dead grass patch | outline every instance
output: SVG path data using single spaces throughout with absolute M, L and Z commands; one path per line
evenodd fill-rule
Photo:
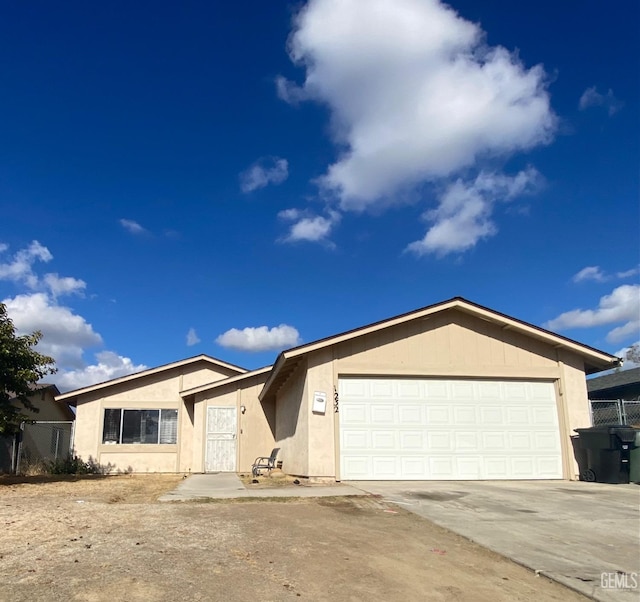
M 300 481 L 297 477 L 285 474 L 279 470 L 275 470 L 270 473 L 254 477 L 250 474 L 240 473 L 239 477 L 243 484 L 250 489 L 276 488 L 287 487 L 295 487 L 299 486 Z M 298 480 L 298 483 L 293 482 Z
M 167 474 L 136 475 L 55 475 L 21 476 L 0 476 L 0 499 L 13 496 L 28 497 L 41 497 L 55 499 L 74 499 L 80 502 L 88 501 L 110 503 L 153 503 L 162 495 L 176 487 L 182 478 L 180 475 Z

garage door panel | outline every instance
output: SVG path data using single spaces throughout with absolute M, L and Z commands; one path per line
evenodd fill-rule
M 477 480 L 482 478 L 482 458 L 475 456 L 464 456 L 456 455 L 454 462 L 455 470 L 461 480 Z
M 556 425 L 557 423 L 557 413 L 555 409 L 556 408 L 552 408 L 537 406 L 532 407 L 533 421 L 534 424 L 543 426 Z
M 342 446 L 344 452 L 353 452 L 370 449 L 372 446 L 370 440 L 370 432 L 365 430 L 344 430 L 342 434 Z
M 404 451 L 416 451 L 423 452 L 426 450 L 425 441 L 425 434 L 421 431 L 402 431 L 399 433 L 400 441 L 400 448 Z
M 393 450 L 398 447 L 396 431 L 385 431 L 373 430 L 371 433 L 371 442 L 375 450 Z
M 424 424 L 423 404 L 412 404 L 414 405 L 398 404 L 398 422 L 402 425 L 417 425 Z
M 502 390 L 501 383 L 497 382 L 479 382 L 477 385 L 478 392 L 477 397 L 479 399 L 486 399 L 493 400 L 502 398 Z
M 504 408 L 506 424 L 515 426 L 524 425 L 529 425 L 531 422 L 531 416 L 528 407 L 518 407 L 508 406 Z
M 379 479 L 390 479 L 397 478 L 399 459 L 395 456 L 374 456 L 372 459 L 372 467 L 374 478 Z
M 540 478 L 552 479 L 557 478 L 557 474 L 561 473 L 562 468 L 560 459 L 556 456 L 551 456 L 547 457 L 540 457 L 536 458 L 536 470 L 539 475 L 540 473 Z
M 393 389 L 394 389 L 392 381 L 387 381 L 373 380 L 369 388 L 370 393 L 370 397 L 373 399 L 379 398 L 384 399 L 389 399 L 395 397 Z
M 449 393 L 446 381 L 424 381 L 425 393 L 425 397 L 431 399 L 449 399 Z
M 350 379 L 348 380 L 341 381 L 340 386 L 342 395 L 347 396 L 351 399 L 361 398 L 365 398 L 369 397 L 368 392 L 368 387 L 366 382 L 361 380 Z
M 405 456 L 400 458 L 401 478 L 407 480 L 424 479 L 423 475 L 427 472 L 428 468 L 426 458 L 423 456 Z
M 397 397 L 401 399 L 421 399 L 423 396 L 423 389 L 418 382 L 414 382 L 400 381 L 397 386 Z
M 554 385 L 549 382 L 408 379 L 339 379 L 341 474 L 343 479 L 503 479 L 562 478 L 561 448 Z
M 464 399 L 471 400 L 475 398 L 474 391 L 474 383 L 471 381 L 449 381 L 450 385 L 450 393 L 449 398 L 453 397 L 459 399 Z
M 452 474 L 454 473 L 454 464 L 452 456 L 444 456 L 440 457 L 428 457 L 428 463 L 429 469 L 424 478 L 428 479 L 431 478 L 435 480 L 443 480 L 450 479 Z
M 531 432 L 513 432 L 508 434 L 508 448 L 514 452 L 520 452 L 522 451 L 531 453 L 535 449 L 533 443 L 533 438 Z
M 429 430 L 427 434 L 427 451 L 434 452 L 442 452 L 446 451 L 448 452 L 453 451 L 453 441 L 449 431 L 433 431 Z
M 433 405 L 425 404 L 426 418 L 426 423 L 430 425 L 447 425 L 452 423 L 453 418 L 451 408 L 446 406 Z
M 389 403 L 384 404 L 372 404 L 370 407 L 370 420 L 372 424 L 378 424 L 387 425 L 396 423 L 396 419 L 395 415 L 396 405 Z
M 478 406 L 479 416 L 479 424 L 493 426 L 505 424 L 505 413 L 503 407 L 495 406 Z
M 343 458 L 343 471 L 346 474 L 353 475 L 349 478 L 356 479 L 366 479 L 371 478 L 371 464 L 369 456 L 360 456 L 350 455 L 350 456 Z
M 553 387 L 548 386 L 548 383 L 529 383 L 529 391 L 530 399 L 533 401 L 539 400 L 544 401 L 555 401 L 555 391 Z
M 453 418 L 454 422 L 459 425 L 466 424 L 477 424 L 477 410 L 474 405 L 468 404 L 470 405 L 466 405 L 452 408 Z
M 341 408 L 341 424 L 346 425 L 361 425 L 369 423 L 368 415 L 369 411 L 369 406 L 362 403 L 352 403 Z
M 508 449 L 507 436 L 505 432 L 485 432 L 481 434 L 482 438 L 482 448 L 487 452 L 504 452 Z
M 454 441 L 455 449 L 461 451 L 479 451 L 480 447 L 478 437 L 478 433 L 474 432 L 452 431 L 451 436 Z
M 493 457 L 485 458 L 483 464 L 484 474 L 484 478 L 492 480 L 503 479 L 509 478 L 509 463 L 507 458 L 503 456 L 499 457 Z
M 561 452 L 559 441 L 555 434 L 550 432 L 533 432 L 534 445 L 534 449 L 540 452 L 548 452 L 557 455 Z
M 514 478 L 526 478 L 535 472 L 534 458 L 526 456 L 520 457 L 512 457 L 510 459 L 511 472 Z

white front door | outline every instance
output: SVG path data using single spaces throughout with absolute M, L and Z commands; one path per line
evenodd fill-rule
M 234 472 L 236 468 L 237 412 L 235 407 L 207 407 L 207 426 L 205 472 Z
M 339 385 L 341 479 L 366 480 L 423 480 L 558 479 L 562 478 L 562 458 L 555 390 L 552 382 L 461 379 L 457 380 L 373 378 L 342 378 Z

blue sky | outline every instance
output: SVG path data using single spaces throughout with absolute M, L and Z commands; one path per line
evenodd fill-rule
M 60 369 L 54 380 L 69 389 L 202 353 L 250 368 L 270 364 L 280 350 L 459 295 L 614 354 L 640 339 L 639 154 L 638 4 L 633 2 L 535 3 L 408 0 L 314 0 L 304 3 L 255 2 L 0 3 L 0 206 L 0 296 L 20 332 L 43 331 L 42 350 L 55 355 Z

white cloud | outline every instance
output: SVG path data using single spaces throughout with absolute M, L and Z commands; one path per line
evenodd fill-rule
M 624 271 L 620 272 L 619 271 L 616 275 L 617 278 L 623 279 L 631 277 L 640 274 L 640 266 Z
M 608 324 L 623 323 L 608 333 L 607 338 L 608 342 L 618 342 L 640 331 L 640 285 L 621 285 L 612 291 L 612 293 L 601 298 L 597 308 L 585 310 L 577 309 L 566 312 L 546 323 L 544 327 L 554 330 L 562 330 L 574 328 L 589 328 Z
M 97 363 L 73 370 L 63 370 L 56 375 L 56 383 L 60 390 L 63 391 L 84 387 L 145 370 L 148 367 L 142 364 L 136 365 L 127 357 L 121 356 L 111 351 L 103 351 L 96 354 Z
M 120 225 L 126 230 L 132 234 L 136 235 L 141 234 L 147 233 L 146 229 L 136 221 L 123 218 L 119 220 Z
M 85 290 L 87 284 L 82 280 L 71 277 L 61 277 L 56 273 L 49 273 L 44 275 L 44 281 L 54 297 L 57 297 L 66 294 L 78 294 Z
M 435 0 L 310 0 L 296 17 L 289 45 L 290 58 L 306 70 L 305 82 L 300 87 L 279 77 L 277 83 L 280 96 L 289 101 L 312 99 L 328 105 L 332 114 L 333 136 L 344 152 L 318 181 L 324 193 L 333 195 L 341 210 L 363 210 L 373 206 L 404 202 L 403 192 L 414 186 L 451 177 L 487 156 L 507 155 L 550 142 L 556 127 L 556 118 L 550 107 L 543 67 L 526 68 L 516 54 L 501 47 L 486 47 L 480 27 L 458 16 L 452 9 Z M 490 231 L 475 198 L 470 200 L 471 222 L 480 226 L 477 235 L 482 237 Z
M 216 343 L 224 347 L 230 348 L 242 351 L 256 352 L 270 350 L 280 350 L 292 347 L 300 343 L 299 333 L 296 328 L 285 324 L 282 324 L 276 327 L 270 328 L 266 326 L 256 327 L 248 327 L 241 330 L 232 328 L 216 338 Z
M 627 279 L 640 273 L 640 267 L 636 267 L 625 271 L 621 271 L 614 274 L 609 274 L 605 272 L 598 266 L 588 266 L 581 270 L 572 277 L 572 282 L 577 283 L 590 280 L 598 282 L 602 282 L 609 281 L 613 279 Z
M 603 273 L 599 266 L 589 266 L 584 268 L 577 273 L 571 278 L 573 282 L 577 283 L 588 280 L 592 280 L 598 282 L 604 282 L 607 278 L 604 272 Z
M 41 289 L 47 289 L 54 298 L 67 294 L 80 294 L 86 287 L 86 283 L 82 280 L 70 277 L 62 277 L 55 273 L 47 273 L 41 279 L 34 271 L 34 266 L 37 261 L 48 262 L 52 260 L 53 256 L 47 247 L 34 240 L 27 248 L 19 250 L 10 262 L 0 263 L 0 280 L 9 280 L 33 290 Z M 8 245 L 0 244 L 0 254 L 8 249 Z
M 197 334 L 194 328 L 190 328 L 186 336 L 186 342 L 187 346 L 192 346 L 197 344 L 200 343 L 200 339 Z
M 27 248 L 19 250 L 10 262 L 0 263 L 0 280 L 8 280 L 26 285 L 28 288 L 33 289 L 37 288 L 39 284 L 38 278 L 33 271 L 33 266 L 36 261 L 49 262 L 53 257 L 49 250 L 34 239 Z M 8 249 L 8 245 L 3 244 L 0 252 L 4 252 Z
M 598 93 L 596 86 L 592 86 L 584 91 L 579 101 L 579 110 L 585 110 L 592 107 L 602 106 L 607 109 L 609 116 L 612 116 L 622 108 L 625 105 L 615 97 L 611 89 L 605 94 Z
M 442 255 L 454 252 L 462 252 L 474 246 L 481 240 L 494 235 L 497 231 L 497 227 L 491 217 L 497 201 L 508 201 L 522 194 L 531 192 L 537 187 L 541 175 L 533 168 L 519 172 L 514 178 L 499 174 L 482 172 L 474 181 L 470 183 L 459 180 L 450 185 L 439 198 L 439 206 L 435 209 L 426 212 L 423 217 L 426 221 L 434 223 L 423 238 L 408 245 L 407 250 L 420 255 L 431 253 Z
M 15 297 L 2 300 L 7 308 L 7 312 L 19 334 L 28 334 L 37 330 L 42 332 L 43 336 L 38 345 L 38 350 L 43 353 L 54 357 L 57 363 L 77 367 L 84 365 L 82 358 L 84 348 L 101 345 L 103 341 L 101 337 L 84 318 L 74 313 L 70 308 L 57 305 L 54 300 L 45 293 L 19 294 Z
M 316 242 L 327 241 L 334 227 L 339 223 L 341 216 L 337 211 L 328 210 L 326 217 L 295 209 L 288 209 L 279 212 L 278 216 L 283 220 L 293 222 L 289 227 L 288 234 L 280 240 L 283 242 L 298 242 L 303 241 Z M 328 246 L 333 246 L 330 242 Z
M 49 250 L 34 240 L 28 247 L 17 252 L 10 262 L 0 263 L 0 279 L 10 280 L 30 290 L 1 301 L 7 306 L 7 312 L 19 335 L 29 334 L 39 330 L 43 336 L 37 346 L 38 351 L 54 358 L 58 371 L 55 376 L 55 382 L 61 390 L 83 386 L 145 369 L 145 365 L 136 365 L 128 358 L 119 355 L 112 351 L 102 351 L 96 354 L 97 363 L 87 366 L 82 356 L 86 349 L 103 345 L 102 338 L 85 319 L 70 308 L 59 304 L 58 297 L 70 294 L 81 294 L 88 285 L 82 280 L 71 277 L 62 277 L 55 273 L 48 273 L 41 277 L 36 274 L 33 269 L 37 261 L 47 262 L 54 259 Z M 4 244 L 0 244 L 0 254 L 9 248 Z
M 248 193 L 258 189 L 263 188 L 271 184 L 275 185 L 280 184 L 286 180 L 288 176 L 288 160 L 278 157 L 263 157 L 240 174 L 240 186 L 243 193 Z

